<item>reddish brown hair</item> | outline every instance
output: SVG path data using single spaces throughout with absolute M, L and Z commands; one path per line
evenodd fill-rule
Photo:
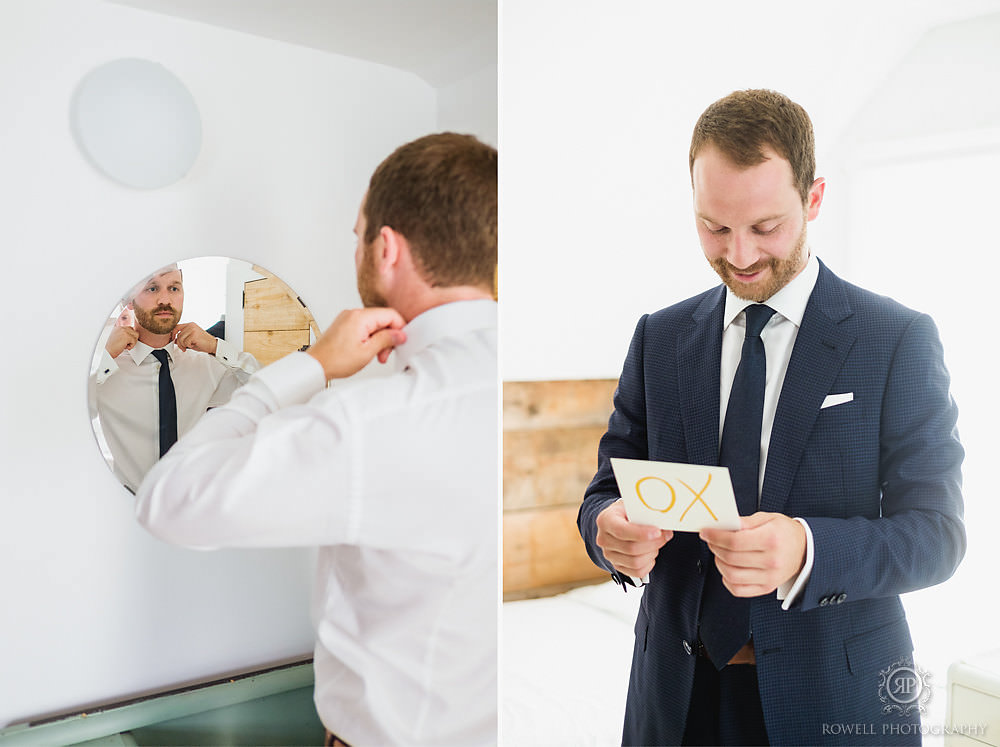
M 738 167 L 747 168 L 765 161 L 764 148 L 770 148 L 790 163 L 796 187 L 805 205 L 815 177 L 815 144 L 811 120 L 803 108 L 782 94 L 766 89 L 751 89 L 734 92 L 710 105 L 700 117 L 694 128 L 689 154 L 689 165 L 693 175 L 693 166 L 698 153 L 708 145 L 713 145 Z
M 403 235 L 409 243 L 418 272 L 432 286 L 472 285 L 493 290 L 498 245 L 497 150 L 469 135 L 441 133 L 423 137 L 400 147 L 382 162 L 372 175 L 364 207 L 366 226 L 364 242 L 371 245 L 384 225 Z

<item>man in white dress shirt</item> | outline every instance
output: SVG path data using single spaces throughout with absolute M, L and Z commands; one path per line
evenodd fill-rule
M 236 346 L 209 334 L 193 322 L 180 324 L 184 300 L 183 276 L 176 264 L 160 269 L 134 288 L 123 300 L 126 305 L 107 341 L 94 379 L 97 407 L 102 432 L 112 454 L 113 471 L 128 489 L 134 493 L 144 476 L 160 457 L 159 362 L 156 351 L 165 349 L 176 400 L 176 433 L 183 436 L 208 409 L 225 403 L 234 391 L 261 367 L 251 354 L 238 351 Z M 134 327 L 128 323 L 130 317 L 134 319 Z
M 167 541 L 194 547 L 319 546 L 314 596 L 316 707 L 331 736 L 328 743 L 470 745 L 497 742 L 497 618 L 498 394 L 496 311 L 493 285 L 497 254 L 497 151 L 472 137 L 446 133 L 423 137 L 396 150 L 374 172 L 355 224 L 358 289 L 366 308 L 343 311 L 309 351 L 292 354 L 257 373 L 224 407 L 213 410 L 152 470 L 138 492 L 137 517 L 150 531 Z M 391 355 L 399 369 L 388 376 L 345 380 L 376 357 L 384 364 Z

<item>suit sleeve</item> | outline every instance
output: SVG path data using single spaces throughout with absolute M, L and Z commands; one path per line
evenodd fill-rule
M 949 393 L 949 376 L 944 364 L 942 347 L 933 321 L 924 315 L 915 318 L 902 333 L 890 365 L 881 407 L 879 461 L 880 515 L 873 517 L 805 517 L 813 533 L 815 557 L 811 575 L 795 608 L 804 610 L 836 602 L 897 595 L 939 583 L 951 577 L 964 555 L 966 546 L 961 489 L 961 465 L 964 455 L 957 433 L 957 408 Z
M 644 315 L 637 324 L 614 396 L 614 410 L 609 420 L 608 428 L 599 443 L 597 473 L 586 490 L 578 516 L 578 526 L 590 557 L 594 563 L 618 576 L 596 543 L 596 519 L 603 509 L 621 497 L 610 464 L 610 457 L 641 459 L 649 458 L 646 435 L 646 409 L 643 364 L 644 331 L 648 314 Z

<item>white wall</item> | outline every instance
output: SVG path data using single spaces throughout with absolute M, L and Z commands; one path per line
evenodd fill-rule
M 495 63 L 473 71 L 456 81 L 437 89 L 438 115 L 437 128 L 442 131 L 450 131 L 477 135 L 479 139 L 496 147 L 498 143 L 498 116 L 497 87 L 498 68 Z
M 494 147 L 498 146 L 498 39 L 495 31 L 491 34 L 471 38 L 439 59 L 428 72 L 437 85 L 438 118 L 437 125 L 439 130 L 473 134 Z
M 637 318 L 719 282 L 701 254 L 693 224 L 687 154 L 693 123 L 708 104 L 738 88 L 765 87 L 780 90 L 807 108 L 816 126 L 819 174 L 829 178 L 825 207 L 809 229 L 813 249 L 837 270 L 847 258 L 842 227 L 846 208 L 841 166 L 836 159 L 841 136 L 863 104 L 938 14 L 1000 7 L 996 0 L 958 0 L 945 6 L 925 0 L 817 4 L 772 0 L 764 5 L 726 0 L 710 3 L 670 3 L 646 0 L 616 5 L 605 0 L 505 0 L 501 17 L 500 134 L 504 155 L 501 173 L 501 299 L 517 302 L 500 304 L 504 380 L 617 377 Z
M 437 128 L 436 92 L 415 76 L 384 67 L 93 0 L 21 0 L 0 3 L 0 244 L 3 248 L 6 358 L 0 369 L 0 571 L 4 596 L 0 610 L 0 725 L 311 652 L 312 636 L 308 613 L 312 567 L 310 551 L 196 553 L 159 544 L 134 524 L 131 497 L 115 482 L 100 456 L 87 417 L 86 380 L 95 341 L 118 294 L 152 268 L 195 255 L 226 254 L 268 267 L 296 290 L 324 328 L 340 308 L 358 302 L 354 281 L 352 232 L 358 202 L 373 167 L 397 145 Z M 117 186 L 91 168 L 75 147 L 69 128 L 69 106 L 75 87 L 85 74 L 105 61 L 132 56 L 158 61 L 187 84 L 200 108 L 204 132 L 202 154 L 188 177 L 171 187 L 146 193 Z

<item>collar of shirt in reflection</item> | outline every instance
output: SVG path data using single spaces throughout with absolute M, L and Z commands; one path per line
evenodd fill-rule
M 148 357 L 154 348 L 142 342 L 136 342 L 133 348 L 124 352 L 131 357 L 136 366 L 142 365 L 143 361 Z M 171 361 L 176 357 L 178 350 L 175 343 L 171 342 L 163 348 L 167 351 L 168 357 Z

